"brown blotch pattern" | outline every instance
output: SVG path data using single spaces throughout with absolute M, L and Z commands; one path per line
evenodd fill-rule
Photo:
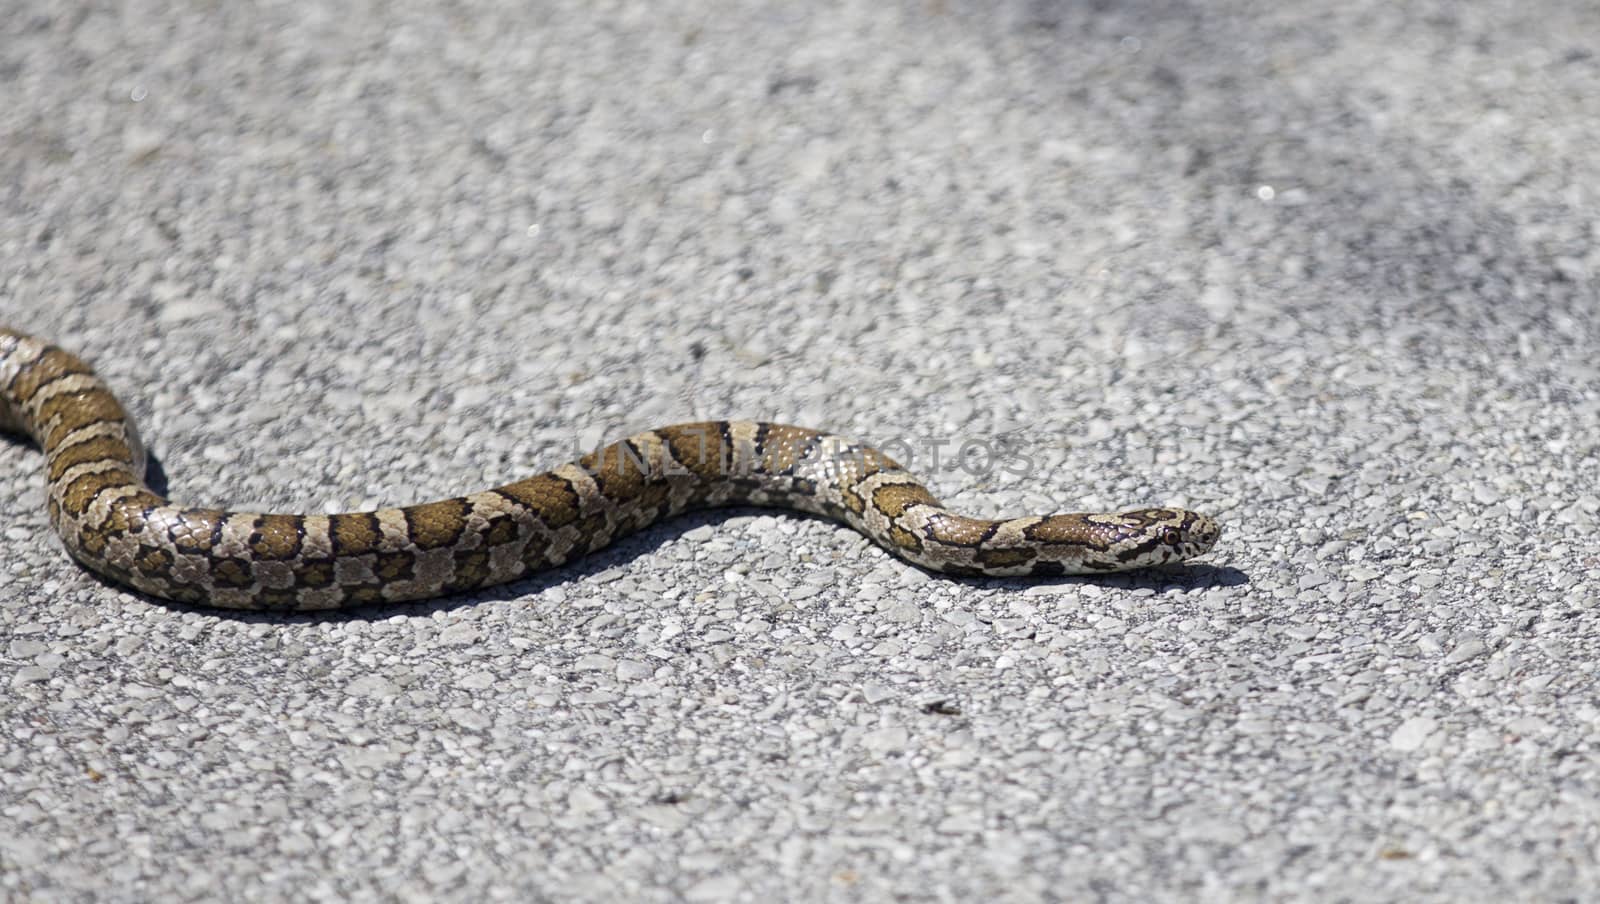
M 175 548 L 181 553 L 203 555 L 209 555 L 218 542 L 222 531 L 222 526 L 228 517 L 227 513 L 219 510 L 201 509 L 185 509 L 177 512 L 168 518 L 167 533 Z M 120 510 L 127 511 L 127 506 L 118 506 Z
M 125 470 L 118 468 L 111 471 L 79 475 L 68 484 L 61 498 L 62 505 L 71 516 L 80 517 L 86 512 L 100 494 L 109 489 L 136 485 L 133 476 Z
M 59 480 L 67 471 L 77 466 L 107 460 L 126 466 L 132 461 L 132 452 L 120 437 L 104 436 L 87 440 L 59 449 L 50 456 L 48 466 L 48 479 L 52 482 Z
M 484 542 L 489 546 L 494 547 L 502 546 L 515 541 L 520 533 L 515 519 L 508 515 L 499 515 L 490 520 L 486 529 L 483 533 Z
M 889 536 L 894 545 L 900 548 L 916 551 L 920 551 L 923 545 L 921 539 L 911 532 L 897 525 L 889 527 Z
M 330 535 L 334 552 L 338 555 L 363 555 L 375 551 L 382 535 L 375 514 L 368 512 L 359 513 L 339 514 L 330 517 Z
M 106 533 L 99 531 L 84 531 L 79 538 L 81 551 L 96 556 L 101 555 L 109 545 Z
M 475 550 L 455 553 L 453 563 L 453 576 L 447 585 L 453 591 L 475 588 L 487 580 L 491 573 L 489 555 L 484 551 Z
M 381 586 L 373 584 L 364 584 L 345 587 L 344 592 L 344 605 L 363 605 L 383 602 L 384 598 Z
M 206 594 L 202 589 L 191 585 L 181 584 L 171 584 L 162 591 L 170 598 L 178 602 L 192 604 L 201 604 L 207 602 Z
M 300 599 L 295 590 L 279 588 L 265 588 L 258 591 L 255 595 L 262 609 L 270 611 L 297 611 L 300 607 Z
M 622 534 L 613 534 L 608 531 L 608 520 L 605 513 L 597 512 L 586 517 L 578 526 L 578 531 L 582 539 L 579 545 L 588 550 L 598 549 Z
M 1093 525 L 1078 517 L 1067 515 L 1059 515 L 1045 518 L 1041 521 L 1026 528 L 1023 533 L 1027 539 L 1043 543 L 1080 545 L 1098 549 L 1103 548 L 1110 529 L 1104 526 Z
M 608 446 L 598 452 L 583 456 L 578 465 L 590 474 L 603 494 L 614 499 L 623 500 L 634 498 L 647 484 L 649 463 L 644 453 L 626 440 Z
M 254 555 L 264 560 L 283 561 L 292 560 L 300 554 L 304 532 L 304 520 L 301 516 L 268 514 L 259 516 L 248 539 L 248 545 Z
M 569 481 L 554 474 L 547 473 L 498 488 L 496 492 L 517 503 L 530 509 L 550 526 L 558 528 L 572 523 L 578 519 L 581 508 L 581 501 L 577 492 Z
M 530 538 L 522 552 L 521 559 L 527 570 L 531 571 L 539 569 L 548 563 L 547 555 L 550 545 L 539 538 Z
M 51 347 L 20 371 L 6 390 L 8 394 L 25 404 L 45 385 L 63 376 L 76 374 L 87 375 L 92 373 L 88 365 L 76 357 L 58 348 Z
M 864 499 L 852 489 L 846 488 L 841 488 L 840 496 L 844 506 L 852 513 L 858 516 L 864 513 L 866 507 L 866 503 Z
M 898 518 L 912 505 L 928 505 L 937 507 L 941 504 L 927 489 L 917 483 L 879 485 L 872 493 L 873 504 L 892 518 Z
M 670 488 L 665 482 L 656 482 L 643 487 L 636 496 L 637 507 L 643 512 L 650 512 L 654 515 L 658 515 L 669 506 Z
M 85 427 L 102 422 L 122 422 L 126 416 L 124 410 L 110 393 L 102 389 L 95 389 L 90 391 L 60 395 L 45 402 L 35 422 L 42 427 L 49 427 L 49 433 L 42 439 L 47 447 L 55 448 L 73 433 Z
M 415 579 L 415 554 L 404 552 L 384 552 L 377 554 L 373 570 L 380 581 L 387 582 L 407 581 Z
M 981 565 L 997 567 L 1011 567 L 1027 563 L 1036 558 L 1038 554 L 1037 550 L 1029 548 L 1018 547 L 1012 548 L 978 549 L 973 559 Z
M 466 526 L 466 517 L 470 510 L 470 505 L 460 498 L 406 507 L 403 511 L 408 527 L 410 538 L 422 549 L 432 549 L 450 546 L 459 541 Z
M 125 499 L 110 508 L 106 519 L 101 526 L 101 532 L 109 534 L 137 534 L 142 532 L 145 526 L 145 518 L 143 508 L 139 505 L 138 495 Z
M 664 441 L 674 461 L 702 480 L 709 482 L 718 480 L 727 474 L 731 453 L 725 438 L 727 424 L 723 422 L 703 422 L 660 429 L 654 432 Z
M 816 431 L 804 428 L 774 424 L 767 425 L 762 437 L 762 467 L 769 474 L 788 474 L 814 450 L 816 441 L 820 434 Z
M 241 588 L 249 588 L 255 581 L 250 564 L 247 560 L 235 558 L 221 558 L 212 560 L 211 572 L 214 583 L 222 587 Z
M 305 560 L 297 565 L 294 572 L 295 582 L 298 587 L 311 588 L 324 588 L 332 585 L 335 580 L 335 566 L 332 560 L 324 559 Z
M 141 545 L 134 562 L 140 571 L 170 577 L 170 568 L 174 561 L 172 554 L 162 548 L 145 545 Z

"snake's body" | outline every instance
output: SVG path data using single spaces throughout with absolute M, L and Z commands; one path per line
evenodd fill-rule
M 487 491 L 420 505 L 332 515 L 264 514 L 175 506 L 144 485 L 145 455 L 131 419 L 102 381 L 78 358 L 45 342 L 0 327 L 0 430 L 31 435 L 47 458 L 49 519 L 75 560 L 114 582 L 170 600 L 237 609 L 305 610 L 428 598 L 506 582 L 574 560 L 664 518 L 692 509 L 732 505 L 772 506 L 822 515 L 859 531 L 896 556 L 934 571 L 971 575 L 1101 574 L 1179 561 L 1208 551 L 1220 532 L 1215 521 L 1193 512 L 1164 508 L 983 520 L 948 512 L 916 478 L 876 450 L 812 429 L 752 421 L 720 421 L 672 426 L 637 434 L 549 472 Z

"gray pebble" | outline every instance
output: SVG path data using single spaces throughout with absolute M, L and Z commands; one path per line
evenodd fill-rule
M 1406 719 L 1396 728 L 1390 737 L 1389 742 L 1394 749 L 1404 752 L 1416 751 L 1424 745 L 1436 730 L 1437 722 L 1433 718 L 1417 716 Z
M 577 659 L 573 666 L 573 670 L 578 672 L 597 671 L 609 672 L 614 670 L 617 662 L 611 657 L 601 654 L 585 654 Z
M 1445 659 L 1446 663 L 1453 664 L 1469 661 L 1485 654 L 1488 648 L 1481 639 L 1468 637 L 1460 641 Z

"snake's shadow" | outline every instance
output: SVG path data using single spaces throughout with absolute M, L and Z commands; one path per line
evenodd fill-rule
M 168 479 L 166 473 L 158 456 L 151 452 L 147 452 L 146 461 L 146 468 L 144 478 L 146 485 L 154 492 L 164 497 L 168 495 Z
M 973 586 L 1019 590 L 1041 587 L 1065 587 L 1085 585 L 1131 590 L 1145 589 L 1158 592 L 1241 586 L 1249 583 L 1249 576 L 1238 568 L 1201 563 L 1181 563 L 1136 571 L 1099 575 L 1068 576 L 1047 578 L 1011 577 L 958 577 L 934 573 L 936 579 L 956 582 Z

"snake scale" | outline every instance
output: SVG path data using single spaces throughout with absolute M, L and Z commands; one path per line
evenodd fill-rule
M 553 470 L 487 491 L 413 506 L 331 515 L 265 514 L 176 506 L 146 487 L 145 454 L 131 419 L 104 383 L 80 359 L 44 341 L 0 327 L 0 431 L 29 435 L 42 449 L 47 463 L 49 519 L 75 561 L 115 583 L 170 600 L 232 609 L 307 610 L 430 598 L 511 581 L 579 558 L 658 521 L 692 509 L 734 505 L 770 506 L 815 514 L 851 526 L 899 558 L 931 570 L 961 575 L 1092 575 L 1177 562 L 1207 552 L 1221 533 L 1217 522 L 1194 512 L 1164 508 L 982 520 L 951 513 L 912 475 L 875 449 L 811 429 L 763 422 L 721 421 L 676 425 L 636 434 Z

